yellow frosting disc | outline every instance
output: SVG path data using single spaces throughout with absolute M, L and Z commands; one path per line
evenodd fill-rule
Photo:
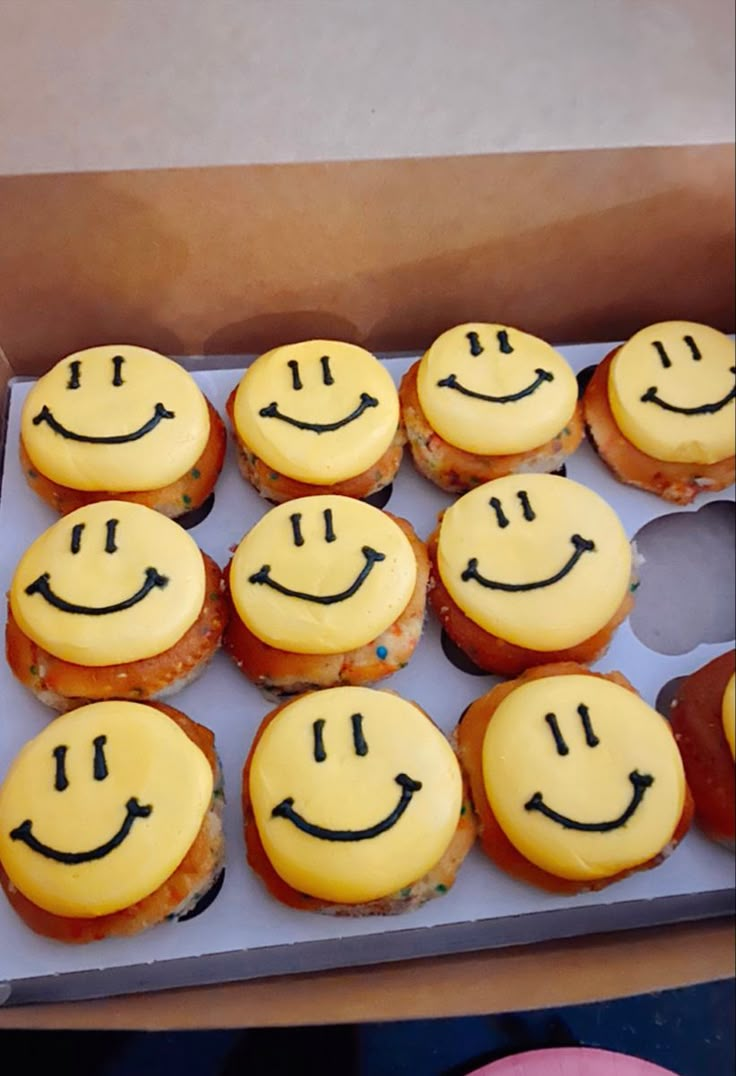
M 21 423 L 23 444 L 35 468 L 54 482 L 79 490 L 117 492 L 158 489 L 179 479 L 200 457 L 209 438 L 210 424 L 206 400 L 190 375 L 177 363 L 153 351 L 129 345 L 110 345 L 82 350 L 60 361 L 33 386 L 24 404 Z
M 259 639 L 282 650 L 312 654 L 342 653 L 370 642 L 394 622 L 408 605 L 416 582 L 416 559 L 406 535 L 390 517 L 370 505 L 347 497 L 325 495 L 292 500 L 269 511 L 243 539 L 232 560 L 230 575 L 231 598 L 241 619 Z
M 393 694 L 359 687 L 339 687 L 304 696 L 282 709 L 266 729 L 255 750 L 250 773 L 249 794 L 258 831 L 268 857 L 278 874 L 294 889 L 318 898 L 341 903 L 359 903 L 390 895 L 420 879 L 441 860 L 458 826 L 462 796 L 462 782 L 456 757 L 444 736 L 415 705 Z
M 722 703 L 722 718 L 725 737 L 729 745 L 732 754 L 736 759 L 736 673 L 730 679 L 725 690 Z
M 467 323 L 446 331 L 431 346 L 422 358 L 418 373 L 417 388 L 422 409 L 430 424 L 445 441 L 468 452 L 489 455 L 502 455 L 525 452 L 545 444 L 561 432 L 573 415 L 577 401 L 577 381 L 569 365 L 551 346 L 538 338 L 501 324 Z
M 103 702 L 80 708 L 55 720 L 19 752 L 0 790 L 0 861 L 14 886 L 36 905 L 56 915 L 89 918 L 119 911 L 150 895 L 176 870 L 196 838 L 213 794 L 212 770 L 204 754 L 169 717 L 149 706 L 126 702 Z
M 391 444 L 399 423 L 398 393 L 389 373 L 372 354 L 355 345 L 328 340 L 315 340 L 279 347 L 260 356 L 246 372 L 238 388 L 234 403 L 234 423 L 239 436 L 259 458 L 278 472 L 309 484 L 331 485 L 360 474 L 378 461 Z
M 41 647 L 61 659 L 83 666 L 102 666 L 127 663 L 157 655 L 173 646 L 199 617 L 205 595 L 205 571 L 203 557 L 195 542 L 179 525 L 151 509 L 129 502 L 107 501 L 84 507 L 59 520 L 36 540 L 24 554 L 13 576 L 10 594 L 11 612 L 22 631 Z
M 697 323 L 673 321 L 652 325 L 638 332 L 618 350 L 611 363 L 608 384 L 609 401 L 617 425 L 628 440 L 647 455 L 665 461 L 711 464 L 732 456 L 736 449 L 736 360 L 733 340 L 714 329 Z
M 464 495 L 445 512 L 441 524 L 438 547 L 438 568 L 444 585 L 461 610 L 485 631 L 528 649 L 551 651 L 571 647 L 591 637 L 609 621 L 622 603 L 631 581 L 632 557 L 626 534 L 613 509 L 590 489 L 568 479 L 549 475 L 516 475 L 489 482 Z
M 542 678 L 522 685 L 504 699 L 490 721 L 483 744 L 483 778 L 490 806 L 506 836 L 522 855 L 542 869 L 563 879 L 582 880 L 601 879 L 644 863 L 659 854 L 671 840 L 683 811 L 685 791 L 684 771 L 677 746 L 665 720 L 632 692 L 608 681 L 581 675 Z

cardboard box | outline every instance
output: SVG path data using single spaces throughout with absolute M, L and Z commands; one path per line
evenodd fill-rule
M 248 354 L 290 339 L 318 335 L 354 340 L 377 350 L 420 350 L 439 330 L 465 319 L 503 319 L 561 343 L 622 338 L 641 324 L 669 317 L 692 318 L 732 332 L 734 317 L 734 201 L 732 72 L 733 11 L 723 0 L 686 0 L 645 9 L 624 0 L 604 5 L 567 0 L 555 6 L 527 0 L 500 11 L 479 0 L 400 5 L 323 2 L 318 13 L 286 0 L 249 5 L 222 0 L 205 5 L 183 0 L 171 20 L 169 0 L 98 5 L 91 0 L 5 5 L 0 43 L 0 97 L 13 103 L 1 126 L 0 173 L 0 378 L 40 373 L 66 352 L 104 340 L 131 340 L 176 355 Z M 212 1023 L 286 1022 L 425 1015 L 581 1000 L 731 973 L 730 929 L 709 925 L 604 942 L 594 939 L 532 953 L 482 954 L 399 968 L 210 989 L 193 1003 L 166 996 L 115 1004 L 121 1023 L 165 1027 Z M 110 1006 L 90 1003 L 26 1016 L 0 1009 L 0 1023 L 110 1024 Z M 440 971 L 442 990 L 423 989 Z

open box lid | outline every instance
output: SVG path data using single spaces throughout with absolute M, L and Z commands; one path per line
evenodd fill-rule
M 0 98 L 12 103 L 3 122 L 0 174 L 111 170 L 355 160 L 725 142 L 733 138 L 733 5 L 724 0 L 674 0 L 645 4 L 632 0 L 490 3 L 486 0 L 367 0 L 319 0 L 318 4 L 289 0 L 176 0 L 42 1 L 5 0 L 0 41 Z
M 104 341 L 133 342 L 174 355 L 249 353 L 305 336 L 347 339 L 381 351 L 418 349 L 450 325 L 469 320 L 506 321 L 558 343 L 622 339 L 644 324 L 679 316 L 732 331 L 734 314 L 733 5 L 726 0 L 520 1 L 506 5 L 479 0 L 368 0 L 253 0 L 171 1 L 5 0 L 0 37 L 0 100 L 5 106 L 0 143 L 0 342 L 15 372 L 37 374 L 65 354 Z

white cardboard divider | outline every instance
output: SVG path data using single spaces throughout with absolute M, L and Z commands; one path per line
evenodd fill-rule
M 77 948 L 37 937 L 15 915 L 6 901 L 0 898 L 0 1004 L 75 999 L 395 960 L 710 917 L 730 912 L 734 903 L 734 856 L 693 829 L 675 852 L 659 869 L 639 873 L 596 894 L 562 897 L 535 890 L 504 875 L 476 848 L 470 853 L 451 892 L 404 916 L 340 919 L 292 910 L 273 900 L 245 863 L 240 802 L 241 769 L 256 728 L 271 706 L 221 652 L 201 679 L 172 699 L 174 705 L 215 731 L 225 777 L 227 866 L 223 889 L 209 909 L 189 922 L 165 923 L 134 939 L 113 939 Z M 443 654 L 437 622 L 431 616 L 410 665 L 379 685 L 418 702 L 448 734 L 466 706 L 499 679 L 460 672 Z M 17 458 L 20 410 L 29 382 L 12 382 L 0 507 L 0 590 L 7 591 L 17 560 L 31 541 L 59 517 L 27 488 Z M 627 622 L 619 629 L 606 656 L 593 668 L 623 671 L 652 706 L 665 682 L 693 671 L 734 644 L 727 642 L 705 643 L 684 654 L 658 654 L 640 644 Z M 232 547 L 269 507 L 239 476 L 231 443 L 211 514 L 190 532 L 203 549 L 225 566 Z M 715 500 L 733 501 L 734 491 L 703 495 L 692 508 L 680 509 L 617 482 L 585 442 L 567 465 L 568 476 L 595 489 L 616 508 L 630 537 L 657 516 L 697 510 Z M 5 663 L 0 663 L 0 780 L 20 747 L 53 716 L 17 683 Z M 386 510 L 409 519 L 423 538 L 433 529 L 438 512 L 453 500 L 416 474 L 406 453 Z M 240 359 L 236 368 L 222 358 L 216 370 L 205 370 L 202 361 L 185 361 L 220 413 L 247 360 Z M 577 372 L 599 361 L 612 346 L 601 344 L 560 348 Z M 387 364 L 397 383 L 412 359 L 394 358 Z

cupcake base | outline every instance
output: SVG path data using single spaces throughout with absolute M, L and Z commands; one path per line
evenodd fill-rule
M 141 504 L 174 519 L 198 509 L 212 493 L 224 463 L 227 438 L 224 423 L 212 405 L 207 400 L 210 422 L 210 434 L 202 454 L 192 467 L 176 481 L 166 486 L 151 490 L 115 492 L 78 490 L 58 484 L 38 471 L 30 459 L 22 439 L 19 448 L 21 468 L 28 484 L 39 497 L 63 516 L 79 508 L 99 501 L 122 500 Z
M 447 493 L 463 493 L 490 480 L 513 474 L 551 473 L 560 469 L 570 455 L 577 449 L 583 438 L 584 428 L 581 405 L 577 405 L 567 425 L 556 437 L 541 446 L 522 453 L 493 456 L 474 454 L 451 445 L 432 429 L 421 407 L 417 389 L 417 374 L 420 363 L 415 363 L 403 377 L 399 393 L 403 419 L 414 464 L 421 474 Z

